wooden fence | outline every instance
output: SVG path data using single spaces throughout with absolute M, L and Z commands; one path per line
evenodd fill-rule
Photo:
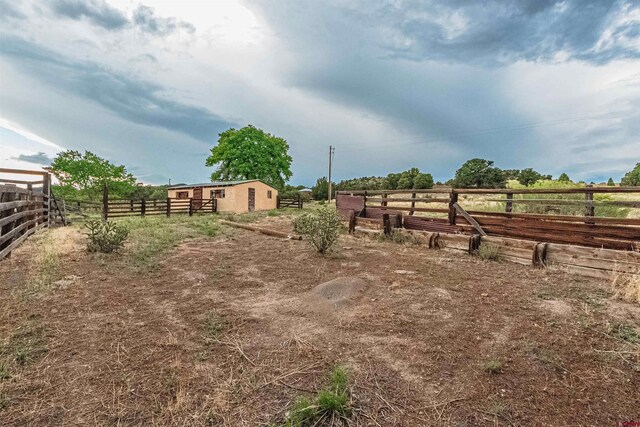
M 277 209 L 279 209 L 291 207 L 301 209 L 303 208 L 303 202 L 302 198 L 300 194 L 298 194 L 296 198 L 288 199 L 284 199 L 280 198 L 280 196 L 277 197 Z
M 0 259 L 10 256 L 13 250 L 35 232 L 58 222 L 66 225 L 66 219 L 59 209 L 58 202 L 53 195 L 50 188 L 51 178 L 49 173 L 42 171 L 36 171 L 0 168 L 0 174 L 9 174 L 14 176 L 27 177 L 22 179 L 7 178 L 0 176 Z M 30 180 L 26 178 L 35 176 L 40 178 L 36 180 Z
M 635 250 L 640 243 L 640 216 L 620 217 L 640 209 L 640 187 L 584 187 L 561 189 L 459 189 L 339 191 L 336 198 L 337 207 L 346 218 L 353 209 L 354 220 L 364 224 L 366 220 L 383 226 L 383 218 L 388 218 L 388 227 L 402 227 L 408 229 L 457 234 L 474 234 L 525 239 L 539 242 L 558 243 L 623 250 Z
M 187 214 L 190 216 L 197 213 L 215 213 L 217 209 L 216 199 L 172 198 L 154 199 L 149 200 L 143 199 L 122 199 L 108 200 L 107 203 L 103 203 L 101 214 L 105 220 L 116 218 L 139 216 L 164 215 L 168 217 L 174 214 Z

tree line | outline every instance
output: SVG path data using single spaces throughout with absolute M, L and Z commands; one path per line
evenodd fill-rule
M 289 154 L 289 146 L 286 140 L 251 125 L 238 129 L 231 128 L 219 134 L 217 143 L 205 160 L 205 165 L 214 169 L 211 175 L 211 181 L 259 179 L 279 190 L 281 197 L 295 197 L 304 186 L 293 186 L 286 184 L 292 176 L 291 166 L 292 158 Z M 112 196 L 120 198 L 149 199 L 166 197 L 168 185 L 141 185 L 123 165 L 117 165 L 88 151 L 67 150 L 58 154 L 47 169 L 56 177 L 59 183 L 53 187 L 57 197 L 68 198 L 98 199 L 106 186 Z M 372 176 L 348 179 L 332 184 L 332 190 L 427 189 L 439 184 L 459 188 L 505 188 L 508 180 L 517 180 L 521 185 L 529 186 L 539 181 L 552 179 L 551 175 L 543 174 L 531 168 L 521 169 L 500 169 L 490 160 L 476 158 L 467 161 L 456 171 L 454 177 L 445 183 L 434 183 L 433 176 L 414 167 L 402 172 L 389 174 L 383 177 Z M 311 191 L 315 199 L 327 199 L 329 186 L 326 176 L 318 179 Z M 622 178 L 620 185 L 640 186 L 640 162 Z M 558 182 L 572 182 L 567 173 L 558 176 Z M 607 185 L 615 185 L 613 179 L 609 178 Z
M 334 197 L 335 191 L 346 190 L 363 190 L 428 189 L 436 185 L 444 185 L 456 188 L 506 188 L 508 180 L 515 180 L 525 186 L 530 186 L 539 181 L 552 180 L 552 175 L 540 173 L 532 168 L 503 170 L 495 166 L 493 161 L 477 158 L 468 160 L 455 172 L 455 176 L 444 183 L 440 182 L 434 183 L 431 174 L 420 172 L 418 168 L 413 168 L 400 173 L 392 173 L 384 177 L 365 177 L 348 179 L 332 184 L 332 192 Z M 315 199 L 328 199 L 328 181 L 325 176 L 317 180 L 312 190 L 312 194 Z M 625 174 L 620 183 L 623 186 L 640 186 L 640 162 L 632 170 Z M 566 173 L 562 173 L 556 181 L 567 183 L 574 183 Z M 614 178 L 609 178 L 605 185 L 615 186 Z

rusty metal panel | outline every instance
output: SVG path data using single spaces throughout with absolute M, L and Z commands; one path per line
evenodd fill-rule
M 439 221 L 434 221 L 427 218 L 423 218 L 415 216 L 404 216 L 404 227 L 408 229 L 426 231 L 430 231 L 450 233 L 458 233 L 462 231 L 462 228 L 458 226 L 452 226 L 448 224 L 443 223 Z
M 336 206 L 339 211 L 343 212 L 347 212 L 350 210 L 354 210 L 357 216 L 364 210 L 365 204 L 365 196 L 353 196 L 349 195 L 337 194 L 336 199 Z

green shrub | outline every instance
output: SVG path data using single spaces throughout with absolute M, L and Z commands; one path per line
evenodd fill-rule
M 485 363 L 484 368 L 485 371 L 492 374 L 497 374 L 502 373 L 502 364 L 499 360 L 493 359 L 491 359 Z
M 345 419 L 351 415 L 351 405 L 348 388 L 348 376 L 347 372 L 343 367 L 338 366 L 331 370 L 329 387 L 320 390 L 313 399 L 302 397 L 298 398 L 292 407 L 288 412 L 284 424 L 272 424 L 272 426 L 291 427 L 310 427 L 320 425 L 323 420 L 327 421 L 334 419 Z
M 481 259 L 486 260 L 496 261 L 500 260 L 500 252 L 497 246 L 486 243 L 481 243 L 479 248 L 477 252 L 478 255 Z
M 294 219 L 293 223 L 295 232 L 303 235 L 310 244 L 321 254 L 325 254 L 330 247 L 336 242 L 339 236 L 341 221 L 340 217 L 336 210 L 330 207 L 322 207 L 314 212 L 306 213 Z
M 111 222 L 103 222 L 99 220 L 91 220 L 86 222 L 85 226 L 89 231 L 87 234 L 89 241 L 87 245 L 87 250 L 90 252 L 96 252 L 109 253 L 118 251 L 122 248 L 129 234 L 129 230 L 124 226 Z

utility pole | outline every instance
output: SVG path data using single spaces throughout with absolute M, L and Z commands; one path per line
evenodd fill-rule
M 332 170 L 332 161 L 333 155 L 335 151 L 335 148 L 330 145 L 329 150 L 329 161 L 328 182 L 328 202 L 330 203 L 332 199 L 332 180 L 331 176 Z

